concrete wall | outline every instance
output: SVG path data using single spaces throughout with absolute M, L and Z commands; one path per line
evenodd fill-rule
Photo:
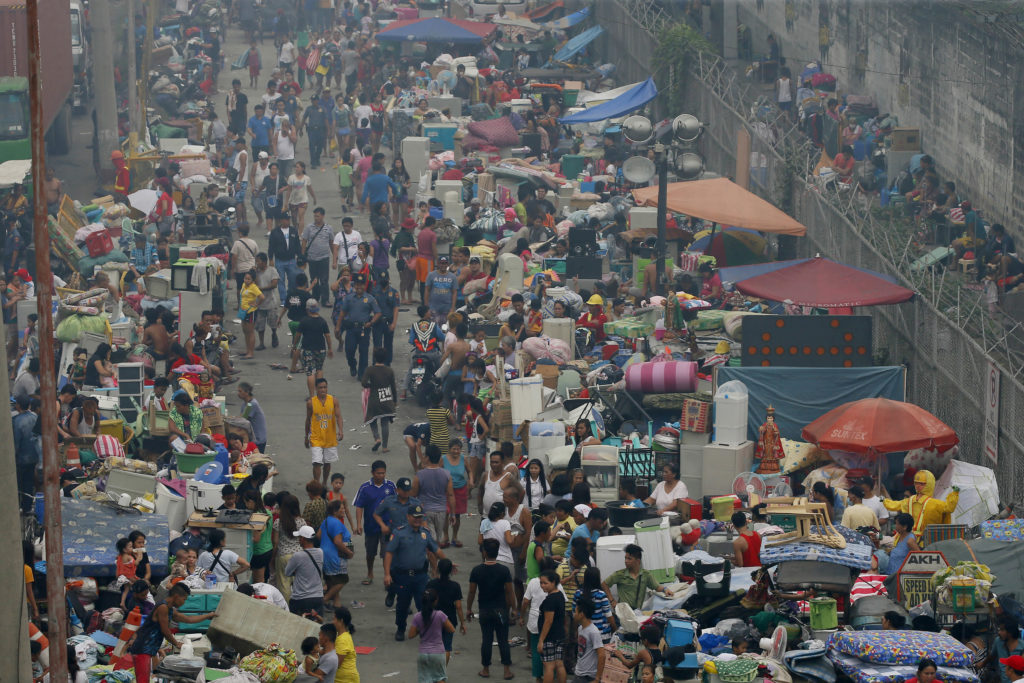
M 1024 48 L 997 24 L 985 24 L 957 7 L 967 3 L 914 2 L 891 3 L 868 0 L 722 0 L 724 10 L 736 9 L 735 21 L 751 28 L 755 53 L 764 53 L 768 32 L 774 33 L 795 76 L 807 62 L 819 59 L 819 26 L 828 25 L 832 41 L 825 60 L 826 70 L 836 75 L 841 92 L 874 95 L 881 111 L 897 115 L 901 126 L 921 128 L 924 150 L 936 159 L 942 178 L 955 181 L 962 195 L 972 200 L 990 220 L 1003 221 L 1013 231 L 1024 223 L 1024 194 L 1012 191 L 1024 184 L 1024 157 L 1016 164 L 1015 150 L 1024 148 L 1024 85 L 1021 81 Z M 730 17 L 713 28 L 731 32 L 735 26 Z M 735 43 L 730 36 L 715 36 L 716 42 Z

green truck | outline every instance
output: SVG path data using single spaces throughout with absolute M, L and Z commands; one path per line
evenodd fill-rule
M 28 38 L 25 2 L 18 0 L 0 0 L 0 33 L 4 38 L 0 42 L 0 162 L 31 158 L 31 134 L 28 77 Z M 62 155 L 70 152 L 71 136 L 72 99 L 75 77 L 72 61 L 70 6 L 67 0 L 39 0 L 39 21 L 43 28 L 40 56 L 43 102 L 44 128 L 40 132 L 46 136 L 47 153 Z

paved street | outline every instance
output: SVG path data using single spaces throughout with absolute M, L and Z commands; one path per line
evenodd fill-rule
M 303 486 L 311 478 L 310 455 L 303 447 L 306 390 L 305 377 L 300 372 L 289 382 L 285 371 L 271 369 L 271 363 L 288 364 L 290 339 L 283 324 L 280 348 L 266 348 L 252 362 L 237 359 L 243 349 L 240 325 L 233 328 L 239 339 L 232 348 L 236 366 L 242 369 L 241 379 L 255 384 L 255 393 L 267 415 L 269 426 L 268 450 L 282 473 L 275 480 L 274 489 L 294 492 L 303 504 L 307 500 Z M 355 537 L 356 557 L 350 564 L 350 582 L 341 592 L 346 604 L 361 600 L 367 607 L 352 610 L 356 629 L 355 645 L 378 647 L 373 654 L 358 656 L 358 666 L 363 681 L 386 679 L 397 683 L 416 682 L 417 641 L 398 643 L 394 642 L 394 612 L 384 607 L 383 574 L 378 560 L 374 586 L 360 585 L 366 574 L 362 538 Z M 340 446 L 340 470 L 346 477 L 345 493 L 350 502 L 361 483 L 369 478 L 369 464 L 378 457 L 387 460 L 390 480 L 413 475 L 400 431 L 408 424 L 424 418 L 424 411 L 410 401 L 400 403 L 388 454 L 373 453 L 371 431 L 363 427 L 359 385 L 349 374 L 343 352 L 336 352 L 324 368 L 332 392 L 340 401 L 345 427 L 344 441 Z M 75 148 L 69 156 L 50 159 L 73 197 L 86 201 L 95 189 L 89 148 L 91 125 L 88 115 L 74 118 Z M 480 630 L 473 621 L 466 636 L 456 633 L 454 657 L 449 668 L 450 680 L 467 681 L 479 671 Z M 466 544 L 464 549 L 449 548 L 447 554 L 459 567 L 458 579 L 467 595 L 469 570 L 480 561 L 476 549 L 477 515 L 464 520 L 460 538 Z M 339 231 L 342 213 L 333 169 L 310 171 L 316 193 L 332 227 Z M 409 325 L 415 320 L 415 311 L 403 307 L 396 330 L 394 367 L 400 383 L 407 369 L 410 355 L 406 341 Z M 216 112 L 225 120 L 224 97 L 235 74 L 247 85 L 247 73 L 227 68 L 220 75 Z M 228 66 L 245 47 L 238 28 L 229 28 L 224 49 Z M 530 678 L 526 647 L 513 648 L 514 670 L 519 681 Z M 225 388 L 230 413 L 240 413 L 235 383 Z M 272 41 L 268 38 L 262 45 L 263 65 L 277 63 Z M 356 229 L 365 237 L 372 234 L 366 214 L 353 214 Z M 308 145 L 304 136 L 298 142 L 296 158 L 309 163 Z M 496 646 L 490 676 L 500 678 L 501 670 Z M 258 102 L 263 88 L 245 89 L 251 103 Z M 264 250 L 267 243 L 265 232 L 253 230 L 252 235 Z M 269 71 L 265 68 L 260 84 L 264 85 Z M 392 281 L 397 283 L 397 272 L 392 269 Z M 525 638 L 525 628 L 516 631 Z M 313 204 L 306 216 L 311 219 Z

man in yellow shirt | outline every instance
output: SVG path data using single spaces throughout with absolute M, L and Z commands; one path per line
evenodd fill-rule
M 338 460 L 337 445 L 343 438 L 343 422 L 338 401 L 328 393 L 328 383 L 325 378 L 316 379 L 315 394 L 306 401 L 305 446 L 310 449 L 313 466 L 313 479 L 322 482 L 326 489 L 331 471 L 331 464 Z
M 863 503 L 864 497 L 864 491 L 858 484 L 849 489 L 848 494 L 849 504 L 844 511 L 841 524 L 849 529 L 856 530 L 863 527 L 871 527 L 878 530 L 880 526 L 877 516 L 872 509 Z

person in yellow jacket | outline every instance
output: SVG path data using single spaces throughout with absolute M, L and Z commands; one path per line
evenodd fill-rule
M 898 501 L 887 499 L 882 502 L 889 511 L 904 512 L 910 514 L 914 521 L 912 532 L 919 540 L 922 536 L 925 529 L 932 524 L 951 524 L 951 513 L 957 508 L 959 497 L 959 488 L 954 485 L 944 500 L 933 497 L 935 486 L 935 478 L 933 474 L 925 469 L 916 473 L 914 479 L 915 494 L 903 500 Z

